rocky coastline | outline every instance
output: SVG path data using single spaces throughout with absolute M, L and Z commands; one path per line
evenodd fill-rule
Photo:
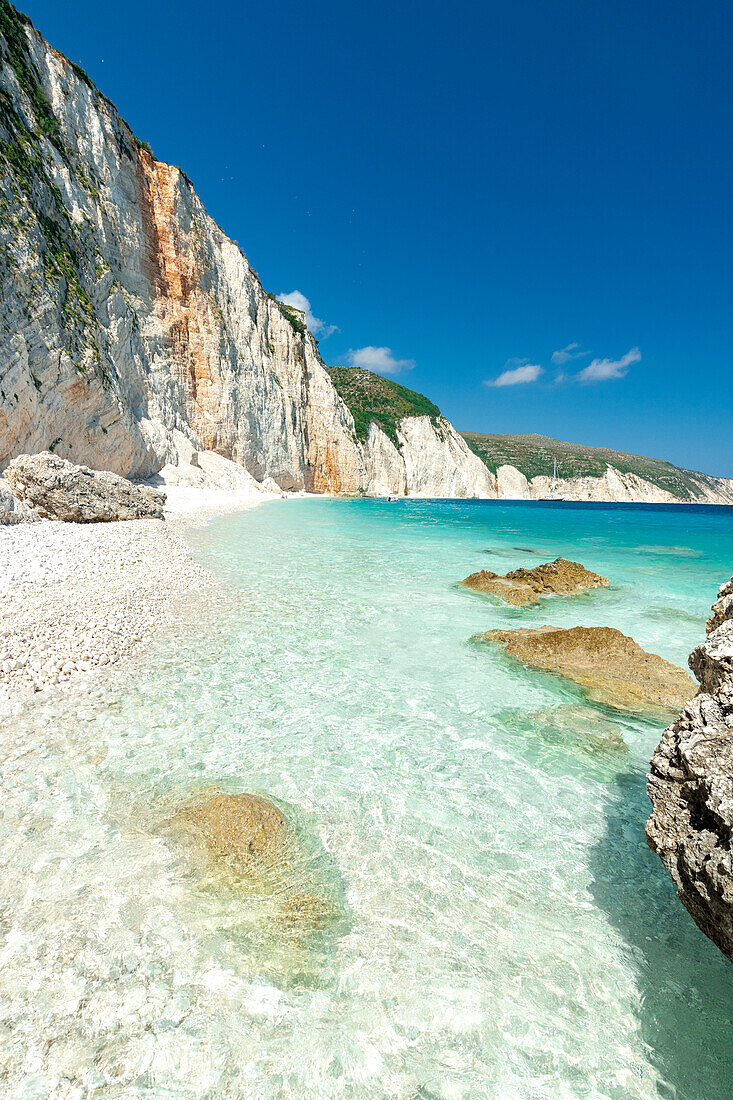
M 648 845 L 659 855 L 677 887 L 680 899 L 701 930 L 733 961 L 733 854 L 730 847 L 733 836 L 733 578 L 722 585 L 706 626 L 707 638 L 690 653 L 689 664 L 700 685 L 698 693 L 685 705 L 678 717 L 665 731 L 652 759 L 647 790 L 653 806 L 646 828 Z

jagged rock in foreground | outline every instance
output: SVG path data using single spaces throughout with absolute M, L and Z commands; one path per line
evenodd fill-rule
M 653 809 L 645 829 L 649 846 L 659 855 L 677 886 L 679 897 L 701 930 L 733 960 L 733 818 L 733 579 L 722 586 L 707 625 L 708 638 L 694 649 L 688 661 L 701 686 L 697 695 L 685 705 L 677 720 L 666 729 L 652 759 L 647 789 Z
M 209 848 L 218 856 L 232 856 L 249 861 L 271 858 L 277 855 L 285 843 L 287 825 L 284 816 L 271 802 L 259 796 L 247 793 L 232 795 L 217 793 L 206 801 L 184 808 L 176 815 L 177 819 L 201 836 Z
M 482 594 L 497 596 L 511 605 L 520 606 L 538 602 L 540 597 L 553 594 L 567 596 L 595 587 L 608 587 L 608 579 L 587 569 L 579 563 L 562 558 L 558 558 L 530 569 L 520 567 L 502 576 L 488 570 L 482 570 L 470 575 L 462 581 L 462 585 Z
M 604 627 L 575 627 L 567 629 L 546 625 L 535 629 L 496 629 L 474 636 L 473 641 L 501 643 L 508 654 L 533 667 L 561 674 L 583 687 L 591 700 L 618 708 L 640 711 L 679 708 L 695 693 L 694 683 L 685 672 L 657 655 L 646 652 L 632 639 L 614 628 Z
M 149 518 L 162 519 L 165 494 L 152 487 L 135 485 L 126 479 L 106 471 L 94 471 L 84 466 L 77 466 L 48 451 L 35 455 L 20 455 L 10 463 L 5 472 L 5 478 L 15 496 L 23 503 L 29 506 L 42 518 L 80 523 L 103 522 Z

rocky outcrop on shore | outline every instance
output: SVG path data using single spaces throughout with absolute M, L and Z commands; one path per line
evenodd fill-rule
M 608 579 L 589 570 L 580 564 L 560 557 L 551 562 L 531 568 L 520 567 L 504 575 L 499 575 L 489 570 L 482 570 L 472 574 L 460 582 L 463 586 L 482 594 L 496 596 L 515 607 L 538 602 L 541 596 L 555 595 L 568 596 L 596 587 L 608 587 Z
M 647 789 L 653 809 L 646 826 L 647 843 L 660 857 L 676 885 L 680 899 L 701 930 L 733 961 L 733 660 L 733 578 L 721 586 L 707 626 L 707 638 L 691 652 L 689 664 L 700 684 L 699 693 L 685 705 L 677 719 L 666 729 L 652 759 Z
M 16 499 L 41 518 L 78 523 L 89 523 L 151 518 L 162 519 L 165 494 L 153 487 L 136 485 L 121 476 L 105 471 L 95 471 L 83 466 L 78 466 L 50 452 L 43 452 L 35 455 L 20 455 L 9 464 L 3 475 Z
M 508 654 L 530 666 L 562 675 L 581 686 L 591 700 L 614 707 L 634 711 L 667 710 L 680 708 L 694 693 L 696 687 L 688 674 L 657 655 L 646 652 L 633 639 L 610 627 L 575 627 L 567 629 L 547 625 L 534 629 L 496 629 L 474 636 L 473 642 L 501 643 Z

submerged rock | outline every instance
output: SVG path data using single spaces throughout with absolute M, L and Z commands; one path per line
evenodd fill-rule
M 707 624 L 708 638 L 694 649 L 688 661 L 701 686 L 697 695 L 685 705 L 677 719 L 666 729 L 652 759 L 647 789 L 653 808 L 645 829 L 649 846 L 659 855 L 676 885 L 680 899 L 701 930 L 733 961 L 733 694 L 733 579 L 722 585 Z
M 6 468 L 4 476 L 14 496 L 43 518 L 81 523 L 115 521 L 142 518 L 163 518 L 164 493 L 149 486 L 139 486 L 116 474 L 106 471 L 95 471 L 83 466 L 78 466 L 50 452 L 42 452 L 35 455 L 19 455 Z
M 218 794 L 204 802 L 183 808 L 177 815 L 179 821 L 193 827 L 215 854 L 222 856 L 234 856 L 246 860 L 260 860 L 275 857 L 284 846 L 287 829 L 286 819 L 276 806 L 258 795 L 243 793 L 234 795 Z
M 310 973 L 312 978 L 325 960 L 319 957 L 348 928 L 348 909 L 336 862 L 325 853 L 317 836 L 296 827 L 268 798 L 249 793 L 228 794 L 211 787 L 196 800 L 182 806 L 163 823 L 164 831 L 185 842 L 180 850 L 183 857 L 182 868 L 197 878 L 200 887 L 216 896 L 221 904 L 221 928 L 231 927 L 239 938 L 244 928 L 250 927 L 252 940 L 266 953 L 260 964 L 277 971 L 282 967 L 282 978 L 289 980 Z M 297 950 L 297 957 L 286 956 L 290 949 Z
M 540 597 L 553 594 L 567 596 L 595 587 L 608 587 L 609 580 L 587 569 L 579 563 L 558 557 L 553 562 L 545 563 L 530 569 L 520 567 L 504 575 L 500 575 L 488 570 L 482 570 L 470 575 L 461 582 L 464 586 L 480 593 L 496 596 L 515 606 L 538 602 Z
M 493 630 L 474 636 L 474 641 L 501 643 L 510 655 L 534 667 L 561 674 L 583 687 L 592 701 L 633 711 L 663 708 L 675 709 L 681 706 L 694 694 L 695 684 L 685 672 L 657 655 L 646 652 L 631 638 L 610 627 L 575 627 L 567 629 L 546 625 L 536 629 Z
M 565 747 L 593 757 L 614 758 L 625 757 L 629 751 L 619 726 L 605 718 L 597 709 L 584 705 L 565 705 L 526 712 L 523 708 L 514 708 L 500 714 L 501 721 L 508 729 L 526 736 L 532 742 L 540 740 L 553 747 Z

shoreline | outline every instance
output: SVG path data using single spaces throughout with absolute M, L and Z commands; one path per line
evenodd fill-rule
M 246 510 L 280 498 L 277 494 L 241 489 L 202 488 L 185 485 L 166 485 L 165 520 L 143 519 L 105 523 L 79 524 L 48 520 L 0 528 L 0 715 L 12 714 L 40 696 L 75 686 L 83 689 L 84 678 L 132 656 L 173 620 L 183 600 L 219 589 L 216 577 L 194 560 L 184 533 L 220 516 Z M 285 495 L 301 500 L 315 495 L 338 498 L 338 494 L 312 494 L 301 492 Z M 561 501 L 557 504 L 610 506 L 601 502 Z M 487 498 L 490 503 L 547 503 L 539 501 L 515 501 Z M 404 498 L 396 500 L 453 500 L 457 498 Z
M 84 679 L 133 655 L 173 620 L 182 601 L 218 589 L 216 577 L 194 560 L 184 532 L 222 515 L 246 510 L 280 498 L 274 494 L 237 490 L 167 487 L 165 518 L 90 524 L 77 524 L 50 520 L 0 527 L 0 713 L 14 713 L 32 701 L 71 687 L 83 689 Z

